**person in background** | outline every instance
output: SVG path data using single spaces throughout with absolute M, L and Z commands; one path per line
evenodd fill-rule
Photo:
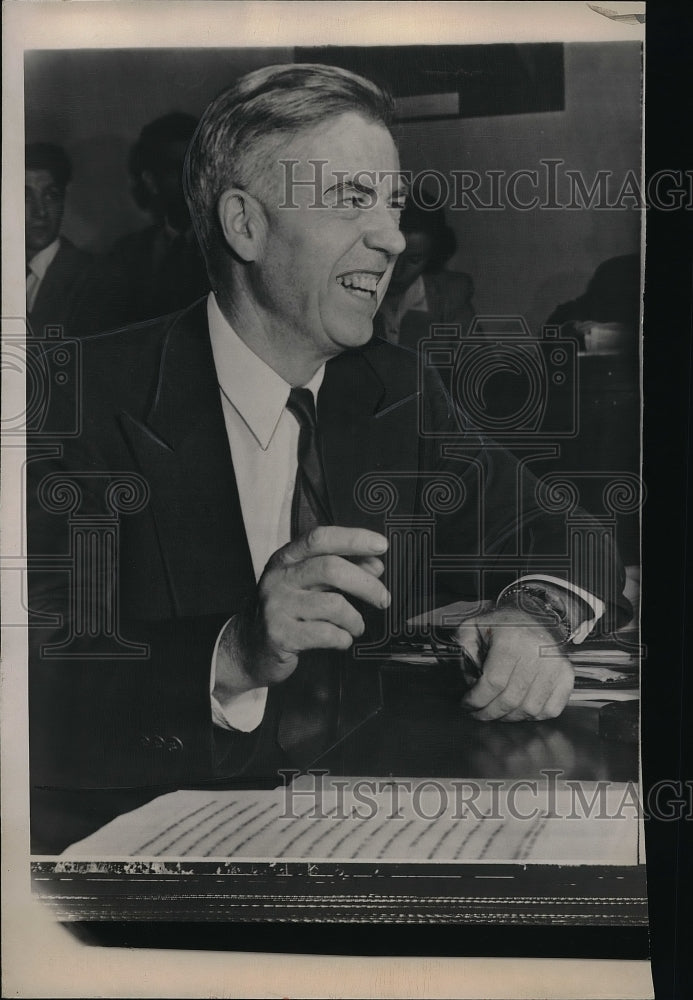
M 639 339 L 641 296 L 641 259 L 638 253 L 608 258 L 597 267 L 582 295 L 556 307 L 545 324 L 561 326 L 561 335 L 576 337 L 581 354 L 578 403 L 580 415 L 580 434 L 577 440 L 563 442 L 560 461 L 565 468 L 574 468 L 585 454 L 589 455 L 593 477 L 585 483 L 585 504 L 593 511 L 601 508 L 605 477 L 618 469 L 638 470 L 640 463 L 640 444 Z M 620 553 L 625 561 L 628 581 L 639 579 L 640 545 L 639 513 L 619 514 L 617 518 L 617 536 Z M 631 589 L 628 596 L 638 605 L 637 590 Z
M 445 265 L 456 250 L 454 233 L 446 223 L 444 209 L 436 206 L 430 196 L 420 190 L 414 190 L 401 216 L 400 227 L 406 241 L 406 247 L 397 260 L 390 283 L 375 322 L 375 333 L 388 341 L 416 350 L 420 340 L 428 338 L 432 324 L 439 323 L 459 325 L 464 336 L 475 313 L 472 298 L 474 291 L 472 278 L 466 273 L 443 270 Z
M 129 169 L 132 179 L 132 194 L 138 206 L 152 216 L 152 225 L 121 237 L 104 258 L 100 279 L 92 290 L 93 298 L 99 302 L 99 328 L 108 329 L 165 315 L 187 306 L 210 290 L 204 262 L 194 234 L 182 187 L 182 169 L 187 146 L 195 131 L 198 119 L 186 113 L 175 111 L 146 124 L 129 154 Z
M 641 274 L 641 262 L 639 254 L 629 254 L 611 258 L 601 263 L 596 269 L 583 294 L 574 300 L 558 305 L 546 321 L 546 325 L 560 325 L 564 334 L 576 336 L 583 350 L 613 349 L 620 353 L 637 351 L 641 296 L 640 282 Z
M 80 333 L 78 314 L 93 260 L 90 254 L 78 248 L 60 233 L 65 205 L 66 190 L 72 175 L 72 165 L 64 149 L 58 145 L 39 142 L 25 145 L 25 233 L 27 318 L 32 335 L 42 337 L 46 327 L 61 327 L 66 334 Z

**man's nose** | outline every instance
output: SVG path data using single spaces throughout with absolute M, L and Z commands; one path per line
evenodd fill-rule
M 368 226 L 364 235 L 364 242 L 368 248 L 378 250 L 392 256 L 402 253 L 406 246 L 405 238 L 399 229 L 398 214 L 389 209 L 376 206 L 368 211 Z

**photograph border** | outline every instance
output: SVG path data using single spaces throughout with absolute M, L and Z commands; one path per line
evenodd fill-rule
M 613 899 L 618 903 L 614 913 L 623 914 L 623 920 L 619 919 L 619 925 L 636 927 L 641 928 L 645 926 L 646 920 L 644 905 L 644 866 L 630 866 L 629 871 L 626 875 L 626 884 L 615 887 Z M 33 862 L 34 877 L 47 873 L 55 877 L 53 881 L 48 880 L 52 890 L 57 890 L 50 895 L 54 901 L 51 905 L 55 907 L 58 913 L 63 914 L 58 919 L 66 919 L 81 924 L 90 923 L 89 910 L 89 904 L 79 905 L 71 910 L 67 902 L 72 894 L 68 893 L 61 894 L 61 887 L 57 883 L 64 879 L 60 871 L 44 869 L 40 867 L 45 862 Z M 363 887 L 373 888 L 373 895 L 369 892 L 374 902 L 355 906 L 353 912 L 354 917 L 362 916 L 370 921 L 373 917 L 375 922 L 385 918 L 379 918 L 373 911 L 373 905 L 377 911 L 379 905 L 383 910 L 389 905 L 390 897 L 384 893 L 378 900 L 377 881 L 379 877 L 367 872 L 361 872 L 360 875 L 364 878 Z M 297 870 L 290 875 L 299 879 L 304 877 L 311 878 L 320 877 L 323 893 L 328 896 L 330 889 L 330 878 L 342 879 L 348 876 L 341 870 L 345 866 L 334 866 L 335 870 L 330 872 L 329 867 L 322 866 L 321 870 L 314 872 L 308 872 L 309 866 L 296 865 Z M 579 914 L 576 921 L 568 921 L 573 927 L 581 922 L 584 926 L 593 925 L 598 922 L 590 918 L 590 913 L 594 918 L 594 911 L 590 909 L 589 897 L 587 888 L 594 879 L 604 878 L 603 871 L 595 869 L 582 871 L 579 876 L 584 876 L 585 891 L 583 913 Z M 524 895 L 518 903 L 515 914 L 510 916 L 510 921 L 515 923 L 519 926 L 524 923 L 524 919 L 531 910 L 531 906 L 536 903 L 537 885 L 532 886 L 531 882 L 525 878 L 523 888 Z M 646 937 L 638 930 L 632 937 L 630 944 L 624 946 L 622 937 L 619 957 L 626 957 L 632 959 L 641 959 L 646 957 Z M 234 888 L 227 891 L 227 905 L 230 913 L 233 908 L 233 899 L 239 889 L 235 887 L 243 884 L 242 880 L 250 875 L 257 877 L 266 876 L 272 880 L 277 876 L 277 872 L 252 872 L 249 867 L 245 872 L 237 871 L 229 874 L 237 878 Z M 135 916 L 134 921 L 148 920 L 155 923 L 157 920 L 168 921 L 172 919 L 170 913 L 166 913 L 165 906 L 163 912 L 154 913 L 146 910 L 146 900 L 135 892 L 133 899 L 136 910 L 138 898 L 148 915 L 145 917 Z M 113 919 L 116 915 L 116 908 L 109 910 L 111 905 L 107 889 L 102 895 L 95 894 L 96 906 L 100 907 L 102 914 L 109 914 L 106 919 Z M 425 916 L 426 910 L 437 897 L 433 894 L 428 896 L 423 893 L 418 893 L 421 903 L 421 908 L 417 916 Z M 541 874 L 546 876 L 546 885 L 555 888 L 556 878 L 560 879 L 564 876 L 553 869 Z M 497 897 L 489 893 L 482 904 L 487 907 L 492 904 Z M 194 920 L 205 920 L 204 911 L 204 906 L 201 906 Z M 282 919 L 306 919 L 299 915 L 300 903 L 295 914 Z M 476 877 L 472 874 L 474 866 L 465 865 L 465 875 Z M 483 866 L 478 866 L 477 876 L 483 877 L 483 873 L 488 870 Z M 77 879 L 75 885 L 71 888 L 83 888 L 85 883 L 81 882 Z M 526 876 L 525 871 L 513 873 L 513 877 Z M 238 916 L 225 917 L 225 919 L 241 920 L 240 912 Z M 530 946 L 523 954 L 536 954 Z M 628 880 L 630 874 L 634 874 L 634 879 Z M 624 877 L 620 872 L 615 878 Z M 637 908 L 633 908 L 634 901 L 637 901 Z M 626 955 L 629 946 L 633 950 Z M 242 867 L 234 864 L 232 867 L 237 868 Z M 190 947 L 200 947 L 199 943 Z M 152 875 L 161 874 L 152 871 Z M 489 923 L 496 923 L 492 918 Z M 408 873 L 402 872 L 399 876 Z M 269 895 L 273 894 L 270 888 Z M 467 949 L 466 954 L 471 954 Z M 5 198 L 5 190 L 2 197 Z M 79 874 L 79 868 L 75 871 Z M 534 917 L 538 916 L 535 911 Z

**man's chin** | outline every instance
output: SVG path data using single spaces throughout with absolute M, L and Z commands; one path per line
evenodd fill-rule
M 41 235 L 37 235 L 32 238 L 26 239 L 25 243 L 26 247 L 26 251 L 29 256 L 33 256 L 48 247 L 54 240 L 55 236 L 43 233 Z
M 335 336 L 331 338 L 341 351 L 361 347 L 370 341 L 373 335 L 373 322 L 371 318 L 370 320 L 351 325 L 345 329 L 343 328 L 335 332 Z

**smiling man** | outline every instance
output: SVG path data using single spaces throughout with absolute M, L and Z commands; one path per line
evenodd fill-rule
M 56 810 L 54 789 L 79 789 L 90 796 L 91 824 L 133 804 L 132 795 L 212 781 L 271 779 L 279 766 L 307 766 L 381 708 L 377 665 L 350 656 L 355 642 L 379 642 L 393 622 L 458 598 L 479 599 L 480 573 L 450 571 L 433 585 L 424 546 L 414 558 L 388 549 L 386 517 L 393 510 L 414 536 L 431 517 L 431 486 L 446 485 L 465 502 L 442 507 L 436 528 L 437 549 L 449 555 L 484 552 L 483 570 L 491 581 L 506 559 L 517 562 L 518 533 L 526 532 L 533 555 L 550 557 L 565 546 L 565 519 L 539 509 L 532 478 L 522 480 L 522 522 L 513 509 L 518 465 L 506 454 L 459 430 L 459 420 L 435 372 L 418 372 L 416 356 L 372 336 L 373 320 L 404 242 L 398 223 L 404 200 L 397 151 L 388 128 L 391 104 L 375 84 L 340 69 L 312 64 L 262 68 L 241 79 L 208 107 L 190 146 L 184 174 L 186 193 L 211 280 L 211 295 L 177 316 L 83 341 L 83 432 L 64 441 L 61 458 L 31 461 L 30 549 L 43 559 L 73 551 L 75 518 L 104 523 L 119 508 L 119 561 L 106 573 L 107 559 L 83 559 L 72 572 L 36 570 L 29 581 L 32 611 L 57 615 L 65 627 L 35 627 L 32 663 L 32 781 L 42 787 L 33 808 L 39 842 Z M 506 577 L 490 585 L 498 605 L 459 632 L 460 661 L 482 672 L 465 698 L 465 708 L 481 719 L 544 719 L 561 713 L 574 682 L 563 644 L 587 633 L 599 617 L 614 621 L 628 612 L 618 597 L 590 590 L 591 575 L 563 580 L 545 572 L 516 583 Z M 437 436 L 423 436 L 421 425 L 462 444 L 459 454 L 444 453 Z M 619 577 L 613 554 L 604 552 L 608 581 Z M 66 480 L 78 484 L 68 496 L 50 492 Z M 124 482 L 132 499 L 117 503 Z M 65 396 L 65 423 L 75 402 Z

